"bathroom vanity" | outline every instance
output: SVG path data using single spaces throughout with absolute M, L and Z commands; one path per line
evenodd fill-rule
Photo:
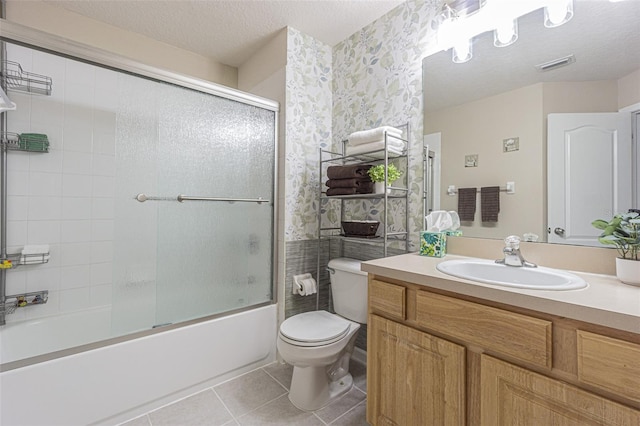
M 640 425 L 640 288 L 624 285 L 611 276 L 576 273 L 590 284 L 586 289 L 567 291 L 526 290 L 482 284 L 445 275 L 435 268 L 439 262 L 463 257 L 449 255 L 443 259 L 423 257 L 414 253 L 362 263 L 362 269 L 369 273 L 368 382 L 367 420 L 372 425 Z

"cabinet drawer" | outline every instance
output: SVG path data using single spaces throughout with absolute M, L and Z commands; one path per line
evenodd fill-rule
M 552 322 L 532 317 L 449 297 L 423 291 L 417 291 L 416 320 L 420 325 L 485 349 L 497 352 L 530 363 L 550 369 L 552 362 Z
M 369 286 L 369 311 L 384 314 L 389 317 L 403 321 L 405 318 L 405 297 L 406 291 L 405 287 L 376 280 L 371 280 Z
M 577 330 L 577 343 L 578 377 L 580 381 L 622 395 L 635 401 L 640 401 L 640 345 L 600 335 L 580 330 Z

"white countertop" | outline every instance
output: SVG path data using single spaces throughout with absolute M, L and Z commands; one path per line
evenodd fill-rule
M 435 265 L 446 260 L 466 259 L 462 256 L 450 255 L 440 258 L 421 256 L 416 252 L 402 255 L 384 258 L 363 262 L 361 269 L 366 272 L 415 284 L 515 306 L 640 334 L 640 287 L 623 284 L 614 276 L 593 274 L 569 271 L 582 278 L 589 284 L 587 288 L 578 290 L 558 291 L 520 289 L 480 283 L 447 275 L 437 270 Z

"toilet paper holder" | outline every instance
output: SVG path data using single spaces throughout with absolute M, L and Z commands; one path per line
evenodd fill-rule
M 309 279 L 313 280 L 313 277 L 311 273 L 304 273 L 306 274 L 297 275 L 293 276 L 292 294 L 299 295 L 305 295 L 304 287 L 303 282 L 305 280 L 309 280 Z M 314 291 L 315 294 L 315 288 Z

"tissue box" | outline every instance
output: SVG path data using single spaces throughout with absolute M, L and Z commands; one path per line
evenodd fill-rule
M 446 231 L 447 236 L 462 236 L 463 234 L 461 230 L 457 230 L 453 231 L 449 230 L 450 231 Z
M 443 257 L 446 253 L 446 246 L 447 232 L 432 232 L 422 231 L 420 235 L 420 255 L 434 257 Z

